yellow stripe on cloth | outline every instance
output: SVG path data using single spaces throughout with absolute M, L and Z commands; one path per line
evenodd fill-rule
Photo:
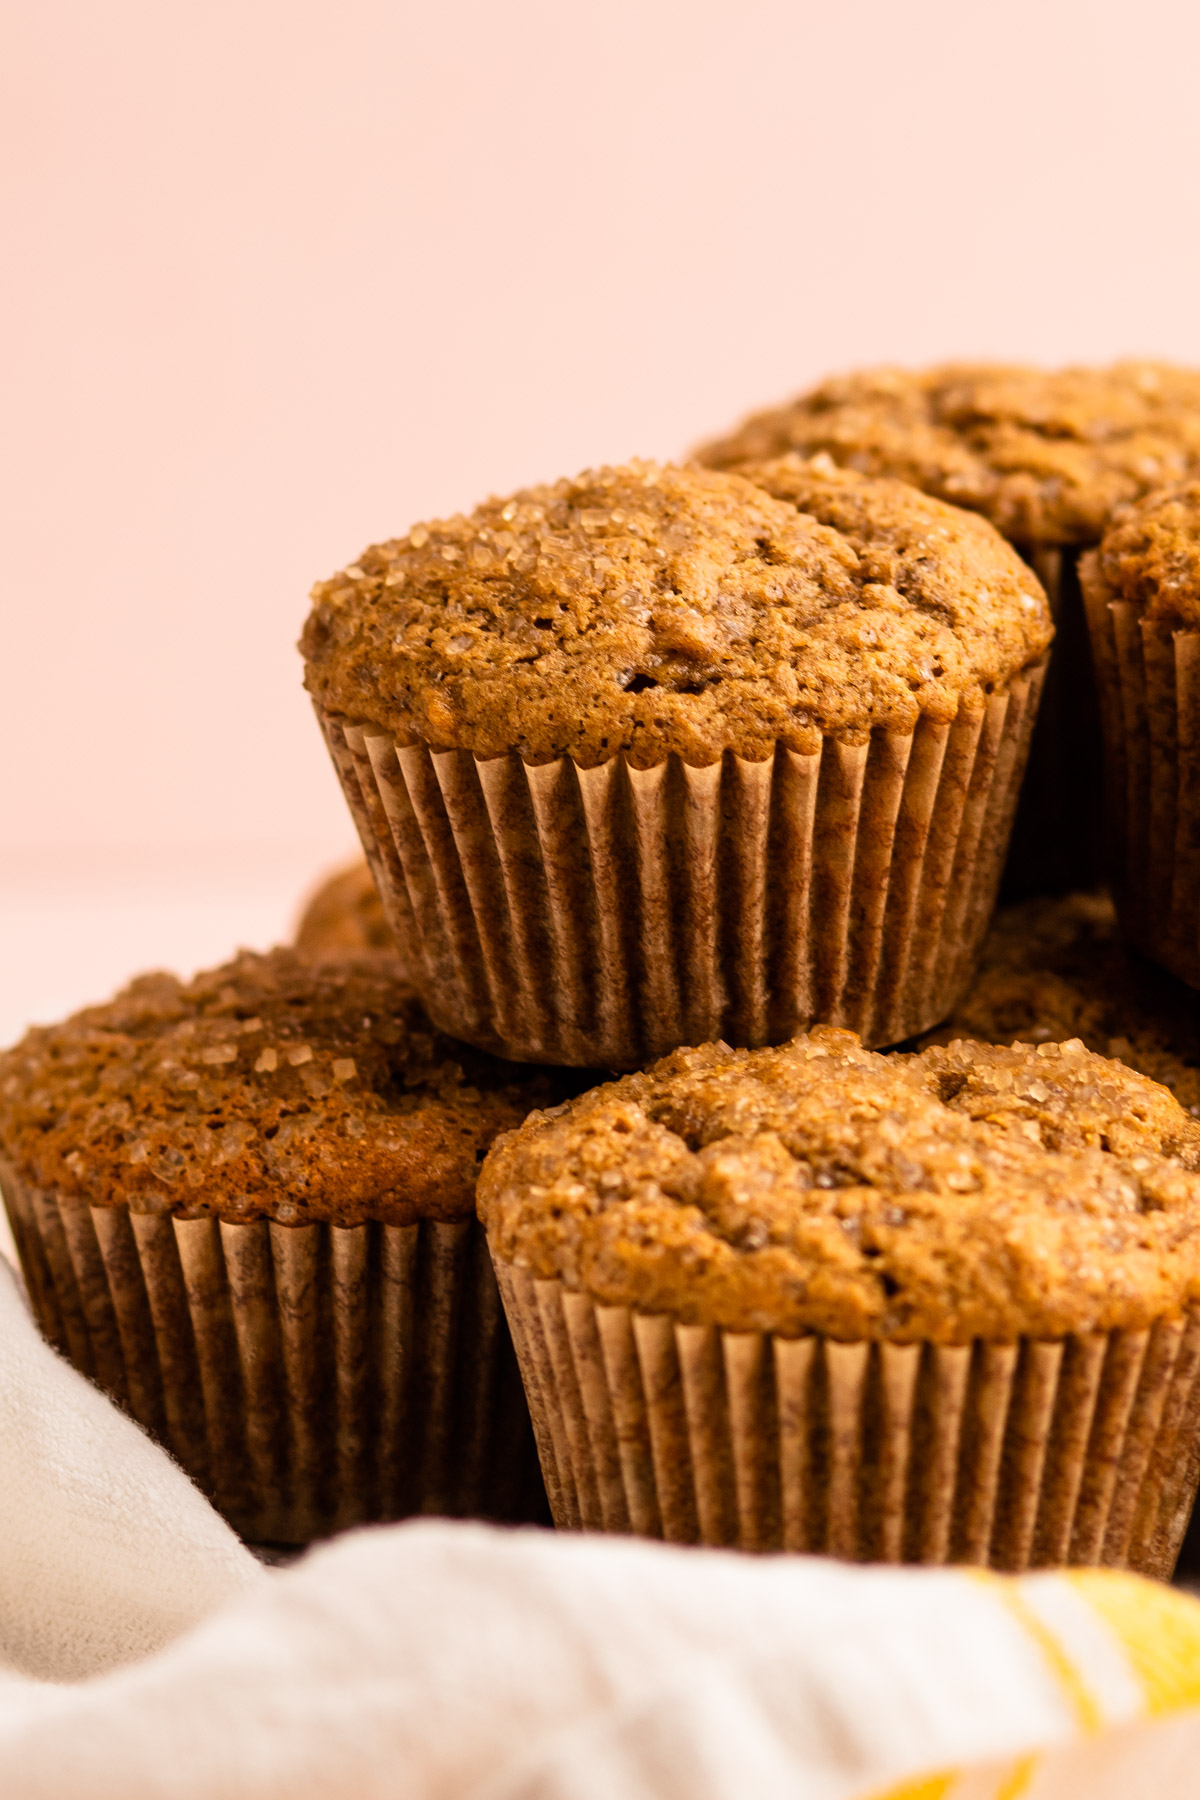
M 869 1796 L 869 1800 L 945 1800 L 960 1771 L 952 1771 L 918 1777 Z
M 1190 1596 L 1146 1579 L 1116 1571 L 1072 1570 L 1063 1575 L 1097 1613 L 1120 1642 L 1143 1689 L 1147 1714 L 1155 1717 L 1200 1703 L 1200 1602 Z
M 1000 1602 L 1040 1650 L 1053 1675 L 1062 1694 L 1072 1709 L 1083 1732 L 1091 1736 L 1103 1729 L 1106 1723 L 1102 1709 L 1083 1676 L 1058 1637 L 1030 1606 L 1021 1591 L 1019 1581 L 981 1570 L 974 1574 Z
M 1017 1759 L 995 1792 L 995 1800 L 1019 1800 L 1027 1791 L 1040 1759 L 1034 1754 L 1028 1754 Z
M 968 1773 L 962 1767 L 908 1780 L 868 1796 L 870 1800 L 952 1800 L 953 1791 L 963 1779 L 969 1779 Z M 1040 1759 L 1037 1753 L 1021 1755 L 1000 1774 L 997 1787 L 989 1788 L 989 1800 L 1019 1800 L 1027 1791 Z

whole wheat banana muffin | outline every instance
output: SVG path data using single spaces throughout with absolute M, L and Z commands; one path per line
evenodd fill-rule
M 852 1034 L 822 1027 L 782 1047 L 739 1052 L 719 1043 L 687 1050 L 527 1121 L 492 1145 L 477 1196 L 528 1387 L 556 1517 L 761 1548 L 830 1549 L 860 1558 L 989 1561 L 1001 1566 L 1100 1560 L 1160 1570 L 1173 1564 L 1196 1484 L 1197 1369 L 1200 1351 L 1200 1124 L 1155 1082 L 1074 1042 L 1004 1047 L 960 1040 L 913 1054 L 872 1054 Z
M 806 457 L 825 451 L 840 464 L 873 475 L 894 476 L 956 505 L 982 513 L 1012 542 L 1027 548 L 1095 545 L 1117 507 L 1200 467 L 1200 370 L 1132 358 L 1109 366 L 1047 370 L 1028 366 L 963 362 L 916 370 L 885 366 L 828 379 L 785 405 L 752 415 L 729 436 L 711 441 L 696 453 L 703 466 L 728 469 L 794 452 Z
M 1200 987 L 1200 753 L 1196 731 L 1198 670 L 1200 666 L 1200 478 L 1163 489 L 1118 512 L 1098 549 L 1082 558 L 1080 566 L 1100 695 L 1112 826 L 1113 888 L 1125 932 L 1141 950 L 1195 987 Z
M 983 947 L 978 974 L 949 1021 L 928 1040 L 945 1044 L 960 1036 L 994 1043 L 1062 1041 L 1077 1037 L 1091 1051 L 1117 1060 L 1166 1087 L 1189 1113 L 1200 1117 L 1200 1023 L 1194 997 L 1186 987 L 1127 950 L 1121 938 L 1111 900 L 1101 893 L 1083 893 L 1024 901 L 997 913 Z
M 946 785 L 916 829 L 958 842 L 962 778 L 973 782 L 990 824 L 963 852 L 958 887 L 987 909 L 1052 627 L 1038 580 L 986 522 L 897 483 L 838 470 L 827 460 L 779 470 L 773 492 L 738 475 L 636 462 L 525 491 L 368 549 L 351 568 L 316 587 L 302 642 L 307 679 L 364 841 L 371 843 L 403 959 L 433 1016 L 457 1034 L 515 1056 L 629 1067 L 689 1036 L 782 1037 L 816 1016 L 897 1033 L 900 1020 L 874 1018 L 873 977 L 846 973 L 876 950 L 829 946 L 826 976 L 781 969 L 801 935 L 794 921 L 763 921 L 776 942 L 734 946 L 764 909 L 737 881 L 759 882 L 771 811 L 761 778 L 791 780 L 788 756 L 839 763 L 819 793 L 809 849 L 818 885 L 842 883 L 847 843 L 869 826 L 872 848 L 848 859 L 882 900 L 875 867 L 892 861 L 901 752 L 872 740 L 956 732 L 977 773 L 948 756 Z M 843 930 L 847 905 L 823 901 L 809 935 L 815 952 L 828 916 Z M 681 970 L 695 943 L 708 959 L 705 973 Z M 756 992 L 744 991 L 750 964 L 767 970 Z M 874 902 L 854 898 L 847 911 L 856 918 Z M 711 890 L 684 892 L 708 870 Z M 690 994 L 705 1016 L 686 1016 Z
M 186 983 L 167 973 L 142 976 L 110 1002 L 30 1033 L 0 1058 L 0 1177 L 34 1304 L 47 1335 L 153 1428 L 248 1535 L 297 1541 L 344 1521 L 424 1509 L 506 1511 L 528 1507 L 532 1446 L 473 1208 L 477 1170 L 492 1137 L 564 1090 L 561 1077 L 504 1064 L 438 1034 L 387 954 L 312 963 L 288 948 L 239 957 Z
M 1093 884 L 1104 869 L 1099 734 L 1075 559 L 1079 549 L 1096 544 L 1119 505 L 1200 469 L 1200 371 L 1155 361 L 1126 360 L 1107 367 L 1073 367 L 1050 371 L 1017 365 L 960 362 L 916 371 L 884 366 L 827 380 L 783 406 L 751 416 L 731 435 L 702 446 L 697 457 L 708 467 L 731 468 L 793 452 L 807 457 L 823 451 L 845 466 L 904 479 L 932 494 L 983 514 L 1034 563 L 1049 592 L 1059 634 L 1004 887 L 1010 898 Z
M 372 950 L 395 950 L 394 939 L 386 920 L 370 867 L 364 858 L 360 858 L 322 881 L 307 901 L 296 929 L 295 946 L 303 955 L 321 958 Z
M 785 1046 L 746 1053 L 719 1044 L 678 1051 L 648 1070 L 590 1092 L 498 1139 L 485 1162 L 477 1200 L 494 1256 L 612 1303 L 739 1331 L 958 1342 L 1142 1327 L 1200 1294 L 1200 1125 L 1158 1084 L 1073 1042 L 1000 1046 L 968 1041 L 886 1056 L 864 1050 L 853 1034 L 819 1027 Z

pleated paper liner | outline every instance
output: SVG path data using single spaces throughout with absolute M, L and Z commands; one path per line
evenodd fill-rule
M 895 1043 L 944 1019 L 969 979 L 994 900 L 1044 671 L 1038 664 L 978 710 L 946 724 L 923 718 L 911 735 L 878 731 L 856 746 L 830 738 L 811 756 L 780 747 L 759 763 L 729 753 L 709 767 L 691 767 L 676 756 L 643 771 L 620 757 L 588 770 L 565 758 L 542 765 L 397 744 L 392 738 L 326 714 L 323 727 L 411 977 L 435 1022 L 450 1033 L 513 1059 L 617 1068 L 641 1066 L 674 1047 L 719 1039 L 744 1047 L 782 1041 L 816 1021 L 851 1027 L 869 1044 Z
M 1016 546 L 1041 580 L 1049 599 L 1056 635 L 1050 653 L 1045 682 L 1000 888 L 1001 901 L 1090 888 L 1100 881 L 1105 870 L 1103 805 L 1097 771 L 1101 758 L 1101 736 L 1085 616 L 1077 569 L 1078 553 L 1073 547 Z
M 1114 893 L 1123 930 L 1143 953 L 1192 985 L 1200 987 L 1200 632 L 1168 631 L 1146 621 L 1132 603 L 1110 601 L 1097 572 L 1084 560 L 1084 585 L 1102 715 Z
M 340 1227 L 319 1223 L 296 1227 L 133 1212 L 45 1194 L 3 1168 L 0 1177 L 35 1315 L 49 1340 L 166 1446 L 242 1535 L 255 1542 L 302 1543 L 354 1524 L 426 1513 L 544 1521 L 545 1502 L 528 1412 L 481 1230 L 476 1222 Z
M 857 1561 L 977 1564 L 1004 1570 L 1097 1563 L 1166 1577 L 1174 1566 L 1200 1474 L 1200 1311 L 1141 1330 L 1010 1344 L 897 1345 L 723 1331 L 595 1303 L 562 1285 L 498 1263 L 497 1272 L 526 1385 L 556 1525 L 760 1551 L 826 1553 Z

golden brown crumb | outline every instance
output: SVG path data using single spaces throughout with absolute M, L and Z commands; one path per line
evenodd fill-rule
M 495 1255 L 607 1302 L 732 1329 L 954 1342 L 1144 1326 L 1200 1292 L 1200 1127 L 1163 1087 L 1074 1043 L 1001 1047 L 961 1041 L 909 1055 L 866 1052 L 853 1034 L 822 1027 L 780 1048 L 737 1052 L 721 1044 L 676 1052 L 648 1070 L 590 1092 L 498 1139 L 488 1156 L 479 1185 L 479 1207 Z
M 60 1025 L 35 1028 L 0 1058 L 0 1148 L 26 1179 L 44 1190 L 135 1210 L 299 1223 L 318 1218 L 349 1226 L 371 1218 L 394 1224 L 472 1216 L 478 1164 L 496 1132 L 517 1124 L 531 1107 L 570 1092 L 556 1076 L 501 1062 L 437 1033 L 388 955 L 364 955 L 316 964 L 282 948 L 264 955 L 242 952 L 233 962 L 183 983 L 169 974 L 144 975 L 106 1005 L 89 1008 Z
M 308 900 L 296 931 L 295 948 L 303 954 L 317 959 L 365 950 L 394 950 L 395 946 L 368 863 L 362 857 L 324 880 Z
M 1200 468 L 1200 371 L 1158 362 L 1129 360 L 1102 368 L 1075 367 L 1051 372 L 1028 367 L 984 364 L 950 364 L 919 371 L 885 367 L 830 379 L 784 406 L 749 417 L 732 435 L 701 447 L 697 459 L 709 467 L 731 468 L 794 451 L 806 456 L 825 451 L 841 464 L 874 475 L 897 476 L 936 496 L 985 514 L 1009 540 L 1024 546 L 1096 543 L 1117 505 Z
M 1036 660 L 1051 637 L 1045 597 L 1029 570 L 985 523 L 895 483 L 864 480 L 825 463 L 779 469 L 771 494 L 735 475 L 641 463 L 597 471 L 482 505 L 473 514 L 414 528 L 406 538 L 370 548 L 349 571 L 318 585 L 302 640 L 308 687 L 325 709 L 405 739 L 490 757 L 514 750 L 533 761 L 567 755 L 590 767 L 621 753 L 643 768 L 676 751 L 690 763 L 712 763 L 727 749 L 762 759 L 778 741 L 811 752 L 824 732 L 862 732 L 879 725 L 910 731 L 920 713 L 947 719 Z

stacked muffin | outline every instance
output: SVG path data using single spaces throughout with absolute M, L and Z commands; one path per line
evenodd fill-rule
M 943 1019 L 966 982 L 992 906 L 1052 629 L 1038 580 L 986 522 L 893 481 L 867 479 L 824 463 L 760 469 L 754 477 L 645 465 L 599 471 L 517 495 L 368 550 L 348 572 L 318 586 L 303 641 L 311 690 L 409 976 L 442 1029 L 513 1058 L 633 1069 L 680 1043 L 778 1041 L 816 1020 L 855 1027 L 870 1043 L 894 1043 Z
M 1191 643 L 1195 488 L 1138 497 L 1200 464 L 1200 375 L 1134 364 L 1058 375 L 975 367 L 848 378 L 754 421 L 686 467 L 635 462 L 520 492 L 375 546 L 316 589 L 302 641 L 307 683 L 367 857 L 314 895 L 292 950 L 240 959 L 187 985 L 160 976 L 21 1044 L 0 1062 L 2 1177 L 32 1295 L 48 1334 L 170 1445 L 247 1534 L 296 1542 L 352 1521 L 423 1510 L 537 1518 L 534 1434 L 555 1523 L 765 1549 L 1009 1567 L 1097 1561 L 1165 1573 L 1174 1565 L 1200 1471 L 1200 1040 L 1179 987 L 1126 952 L 1102 896 L 1043 897 L 1090 865 L 1091 728 L 1075 555 L 1082 559 L 1110 759 L 1124 807 L 1120 920 L 1144 951 L 1191 973 Z M 1054 633 L 1058 696 L 1031 783 L 1059 794 L 1042 819 L 1023 801 L 1027 844 L 1008 881 L 1042 896 L 991 921 Z
M 1077 567 L 1079 552 L 1097 544 L 1117 508 L 1200 467 L 1200 372 L 1156 362 L 1126 361 L 1107 368 L 1070 368 L 1053 372 L 1018 366 L 954 363 L 916 372 L 884 367 L 826 381 L 788 404 L 750 417 L 733 434 L 705 445 L 697 455 L 708 466 L 727 468 L 791 452 L 808 457 L 823 451 L 845 466 L 907 480 L 922 490 L 986 515 L 1036 568 L 1048 591 L 1057 629 L 1057 645 L 1004 885 L 1012 899 L 1090 885 L 1104 872 L 1099 736 Z
M 1099 547 L 1081 565 L 1103 723 L 1112 832 L 1112 869 L 1115 893 L 1125 933 L 1147 954 L 1194 986 L 1200 985 L 1200 480 L 1157 491 L 1118 514 Z

